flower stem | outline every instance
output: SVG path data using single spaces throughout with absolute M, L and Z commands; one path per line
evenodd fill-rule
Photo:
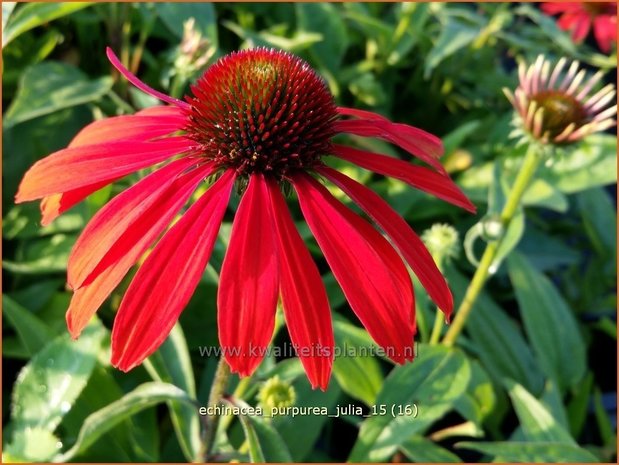
M 490 269 L 494 262 L 498 251 L 503 241 L 504 235 L 497 240 L 488 243 L 475 273 L 466 291 L 464 298 L 457 311 L 454 319 L 442 342 L 445 346 L 452 346 L 461 332 L 490 273 Z M 532 144 L 528 149 L 519 172 L 501 213 L 500 218 L 504 231 L 506 231 L 518 209 L 524 194 L 538 167 L 542 157 L 537 154 Z
M 441 310 L 437 308 L 433 327 L 429 342 L 430 345 L 436 345 L 439 341 L 443 324 L 444 324 L 444 317 Z
M 231 374 L 230 368 L 222 356 L 218 363 L 211 388 L 208 401 L 208 407 L 214 407 L 220 404 L 225 393 Z M 202 451 L 202 456 L 205 462 L 207 462 L 212 452 L 215 440 L 220 415 L 214 414 L 207 417 L 205 432 L 203 436 Z

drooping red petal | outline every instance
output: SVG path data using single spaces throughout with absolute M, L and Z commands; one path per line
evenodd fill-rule
M 274 226 L 269 207 L 270 201 L 266 182 L 262 174 L 251 174 L 247 189 L 242 198 L 233 223 L 229 245 L 222 265 L 218 293 L 218 324 L 219 340 L 224 352 L 224 356 L 232 371 L 244 376 L 250 375 L 263 359 L 273 333 L 279 286 L 277 255 L 274 237 Z
M 617 17 L 609 15 L 600 15 L 594 19 L 594 35 L 599 47 L 604 53 L 608 53 L 611 51 L 612 45 L 617 39 Z
M 223 216 L 227 207 L 235 176 L 234 171 L 230 170 L 222 175 L 162 238 L 137 272 L 122 301 L 115 320 L 112 335 L 112 364 L 125 372 L 130 370 L 155 351 L 168 335 L 198 284 L 210 257 Z
M 183 158 L 174 161 L 159 169 L 115 197 L 102 208 L 89 222 L 77 240 L 69 257 L 67 269 L 67 280 L 70 287 L 75 290 L 82 286 L 86 280 L 110 249 L 126 231 L 134 224 L 138 224 L 145 212 L 161 199 L 161 196 L 174 181 L 179 174 L 197 163 L 195 159 L 189 158 Z
M 400 180 L 418 189 L 433 195 L 441 199 L 474 213 L 476 209 L 475 205 L 466 197 L 455 183 L 447 176 L 441 175 L 424 167 L 413 165 L 405 161 L 391 157 L 345 146 L 334 144 L 334 154 L 340 158 L 377 173 Z
M 298 196 L 302 212 L 325 257 L 353 310 L 375 341 L 384 348 L 385 354 L 398 363 L 413 358 L 412 344 L 415 331 L 415 313 L 413 292 L 410 277 L 401 259 L 390 244 L 369 224 L 339 202 L 318 182 L 306 174 L 299 174 L 291 179 Z
M 328 387 L 334 355 L 334 341 L 329 302 L 319 271 L 296 228 L 280 189 L 275 182 L 268 181 L 272 213 L 275 225 L 275 233 L 278 256 L 280 284 L 284 314 L 292 342 L 297 349 L 297 354 L 302 363 L 313 388 L 320 387 L 323 391 Z
M 432 299 L 444 313 L 448 321 L 453 310 L 453 298 L 450 290 L 444 278 L 435 263 L 431 255 L 421 240 L 403 218 L 396 213 L 384 199 L 374 192 L 361 184 L 329 167 L 320 167 L 317 171 L 338 186 L 376 222 L 391 239 L 408 263 Z
M 211 169 L 206 165 L 178 177 L 167 189 L 159 194 L 158 201 L 153 203 L 151 207 L 143 212 L 137 221 L 133 222 L 115 242 L 92 273 L 94 278 L 89 278 L 89 283 L 75 291 L 66 315 L 67 324 L 72 337 L 77 338 L 84 327 L 109 295 L 118 285 L 130 269 L 171 222 L 203 179 L 208 176 Z
M 79 132 L 67 147 L 72 148 L 115 141 L 132 139 L 142 141 L 164 136 L 175 132 L 182 128 L 185 123 L 186 119 L 182 111 L 176 107 L 162 106 L 143 110 L 133 115 L 108 118 L 91 123 Z M 119 178 L 113 178 L 65 192 L 53 194 L 42 199 L 41 203 L 42 225 L 47 225 L 62 213 L 83 200 L 89 195 L 117 180 Z
M 157 91 L 141 81 L 126 68 L 121 62 L 110 47 L 106 47 L 106 55 L 114 67 L 130 82 L 137 88 L 145 93 L 154 97 L 160 100 L 179 107 L 186 109 L 190 107 L 187 103 Z
M 184 153 L 190 150 L 195 143 L 183 137 L 172 137 L 152 142 L 144 142 L 131 140 L 106 143 L 63 149 L 35 163 L 26 173 L 20 185 L 16 198 L 16 203 L 34 200 L 62 192 L 66 192 L 112 179 L 116 179 L 127 174 L 163 161 L 177 154 Z
M 435 136 L 423 130 L 407 125 L 399 123 L 393 123 L 381 117 L 381 119 L 377 118 L 370 119 L 360 119 L 340 120 L 334 122 L 334 128 L 336 132 L 352 134 L 364 137 L 376 137 L 394 144 L 425 162 L 441 173 L 445 173 L 445 169 L 437 159 L 442 155 L 444 149 L 441 140 Z

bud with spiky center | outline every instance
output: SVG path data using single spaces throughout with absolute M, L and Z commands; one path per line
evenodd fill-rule
M 579 63 L 575 61 L 566 68 L 567 60 L 562 57 L 551 71 L 551 63 L 541 54 L 532 66 L 527 67 L 523 62 L 519 68 L 519 85 L 513 94 L 509 89 L 502 89 L 518 113 L 518 125 L 521 130 L 538 141 L 560 145 L 572 143 L 592 133 L 602 131 L 616 125 L 617 105 L 611 105 L 615 95 L 615 87 L 611 83 L 593 94 L 592 89 L 604 75 L 600 72 L 589 78 L 585 70 L 579 70 Z
M 187 136 L 199 143 L 199 154 L 225 168 L 234 168 L 241 177 L 257 173 L 269 174 L 281 180 L 296 171 L 311 169 L 320 161 L 321 157 L 331 151 L 331 138 L 334 134 L 333 122 L 338 115 L 334 100 L 325 83 L 303 60 L 291 54 L 262 48 L 231 53 L 212 66 L 192 88 L 193 97 L 187 98 L 190 105 L 188 116 Z

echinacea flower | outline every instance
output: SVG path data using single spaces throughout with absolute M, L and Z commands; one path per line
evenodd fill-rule
M 603 78 L 603 73 L 599 72 L 592 76 L 588 76 L 586 70 L 579 70 L 579 63 L 575 61 L 568 66 L 566 58 L 561 58 L 553 68 L 551 63 L 541 54 L 534 63 L 528 67 L 521 62 L 518 70 L 519 78 L 519 85 L 513 94 L 508 88 L 503 90 L 517 112 L 520 129 L 535 139 L 545 143 L 565 144 L 577 141 L 592 133 L 605 130 L 616 125 L 617 106 L 614 104 L 615 88 L 612 83 L 593 93 L 593 88 Z
M 406 222 L 376 193 L 323 163 L 323 156 L 332 155 L 382 175 L 391 176 L 472 212 L 475 208 L 450 179 L 438 161 L 443 146 L 437 137 L 411 126 L 394 123 L 372 112 L 337 107 L 323 80 L 304 61 L 288 53 L 260 48 L 228 54 L 204 72 L 183 102 L 150 88 L 127 71 L 108 48 L 108 56 L 113 65 L 135 86 L 169 105 L 97 121 L 84 128 L 67 147 L 39 161 L 26 173 L 16 198 L 17 202 L 40 199 L 44 225 L 101 187 L 137 170 L 158 164 L 157 170 L 112 199 L 90 221 L 72 249 L 68 264 L 68 285 L 75 291 L 66 316 L 70 334 L 76 338 L 103 302 L 150 246 L 155 244 L 133 278 L 121 302 L 112 331 L 112 364 L 126 372 L 139 364 L 162 344 L 195 290 L 210 257 L 234 184 L 242 191 L 220 277 L 217 300 L 219 340 L 230 368 L 244 377 L 252 373 L 263 358 L 273 333 L 277 302 L 280 296 L 289 334 L 313 387 L 327 388 L 335 349 L 329 304 L 319 271 L 295 226 L 281 188 L 290 184 L 297 194 L 302 213 L 354 312 L 374 339 L 397 364 L 411 358 L 415 324 L 414 296 L 409 273 L 395 248 L 371 224 L 340 202 L 316 179 L 320 175 L 341 188 L 381 227 L 447 317 L 454 307 L 450 290 L 424 245 Z M 330 138 L 342 133 L 381 138 L 409 152 L 429 166 L 418 166 L 398 159 L 333 143 Z M 200 185 L 217 178 L 171 227 L 166 229 Z
M 572 40 L 576 43 L 582 42 L 587 36 L 592 28 L 596 40 L 600 49 L 605 53 L 609 53 L 613 43 L 616 43 L 617 37 L 617 6 L 616 2 L 550 2 L 541 4 L 541 8 L 546 14 L 553 15 L 561 14 L 556 24 L 565 31 L 570 31 L 572 35 Z

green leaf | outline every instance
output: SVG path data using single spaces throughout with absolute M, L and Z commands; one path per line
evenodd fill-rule
M 470 380 L 471 368 L 465 356 L 458 349 L 451 349 L 441 346 L 424 346 L 420 348 L 418 357 L 414 362 L 403 366 L 396 367 L 386 379 L 376 401 L 376 407 L 385 406 L 386 413 L 369 417 L 362 423 L 357 440 L 349 457 L 349 461 L 385 461 L 411 436 L 424 430 L 454 407 L 457 400 L 463 395 Z M 401 407 L 414 405 L 418 405 L 418 415 L 392 415 Z
M 52 457 L 57 453 L 58 447 L 61 444 L 59 440 L 53 433 L 48 430 L 40 428 L 30 428 L 18 431 L 14 434 L 11 442 L 4 448 L 3 455 L 3 462 L 49 462 Z
M 239 419 L 243 428 L 248 444 L 249 448 L 250 459 L 252 463 L 261 463 L 270 462 L 281 463 L 289 463 L 293 461 L 292 457 L 286 444 L 276 429 L 262 417 L 254 416 L 240 415 Z M 241 407 L 249 407 L 246 403 L 237 399 L 233 405 Z
M 584 381 L 575 387 L 572 398 L 567 406 L 567 413 L 570 426 L 570 430 L 574 437 L 579 437 L 585 424 L 588 414 L 588 408 L 590 401 L 594 378 L 592 372 L 589 372 L 584 379 Z
M 94 323 L 86 328 L 78 340 L 72 341 L 67 333 L 50 342 L 46 347 L 35 355 L 19 374 L 13 391 L 12 406 L 12 425 L 15 431 L 30 428 L 41 428 L 53 431 L 71 407 L 85 386 L 93 370 L 101 344 L 106 332 L 100 323 Z
M 585 449 L 575 445 L 551 442 L 516 442 L 498 441 L 496 442 L 461 442 L 456 444 L 456 447 L 473 450 L 496 457 L 500 457 L 500 462 L 510 462 L 555 463 L 559 462 L 576 463 L 586 463 L 599 462 L 599 460 Z
M 383 382 L 383 376 L 377 359 L 372 356 L 372 349 L 375 345 L 366 339 L 367 333 L 363 330 L 341 319 L 334 321 L 334 331 L 337 348 L 340 353 L 335 359 L 333 367 L 333 373 L 342 390 L 352 397 L 361 401 L 369 406 L 373 405 Z M 362 355 L 362 351 L 366 351 L 367 356 Z
M 17 4 L 17 2 L 2 2 L 2 24 L 3 37 L 2 39 L 4 45 L 5 41 L 5 37 L 6 25 L 8 21 L 8 20 Z
M 423 29 L 429 18 L 429 5 L 426 3 L 402 2 L 395 7 L 400 10 L 395 13 L 399 17 L 399 21 L 393 33 L 386 36 L 391 40 L 387 49 L 387 63 L 392 66 L 397 64 L 409 53 L 423 36 L 417 32 Z
M 505 385 L 506 385 L 525 437 L 528 441 L 543 442 L 553 442 L 576 445 L 575 441 L 568 431 L 561 426 L 551 414 L 548 409 L 522 386 L 506 378 Z
M 537 393 L 541 392 L 543 385 L 542 374 L 529 347 L 516 324 L 486 293 L 482 292 L 478 298 L 474 310 L 470 315 L 465 329 L 470 336 L 470 342 L 472 349 L 477 355 L 488 372 L 497 379 L 507 377 L 516 380 L 524 385 L 531 391 Z M 452 269 L 447 269 L 447 273 L 449 282 L 456 302 L 461 301 L 468 283 L 461 274 Z
M 465 418 L 473 422 L 480 429 L 482 429 L 482 423 L 495 407 L 496 401 L 496 397 L 492 383 L 488 375 L 477 361 L 471 361 L 471 376 L 469 384 L 464 395 L 457 400 L 456 405 L 456 410 Z
M 217 21 L 215 9 L 212 3 L 196 2 L 197 3 L 187 2 L 162 2 L 160 3 L 155 3 L 154 6 L 159 16 L 165 25 L 179 38 L 183 38 L 183 23 L 189 19 L 194 17 L 196 27 L 213 45 L 217 46 L 218 42 L 217 25 Z
M 94 101 L 99 99 L 111 89 L 113 82 L 111 77 L 104 77 L 90 81 L 78 68 L 59 62 L 47 61 L 28 68 L 23 74 L 16 97 L 4 115 L 4 126 L 9 127 L 28 120 L 55 112 L 59 110 Z
M 436 444 L 431 440 L 419 435 L 414 435 L 407 439 L 401 444 L 400 448 L 402 451 L 411 461 L 419 463 L 460 463 L 461 461 L 459 457 L 446 449 Z
M 522 254 L 514 253 L 508 259 L 508 271 L 519 304 L 520 310 L 526 331 L 540 364 L 544 371 L 554 378 L 562 390 L 575 385 L 583 378 L 586 368 L 586 348 L 576 321 L 572 312 L 562 297 L 546 276 L 535 269 Z
M 617 141 L 615 137 L 605 134 L 594 134 L 587 137 L 577 144 L 574 148 L 559 156 L 549 169 L 540 169 L 539 177 L 544 179 L 564 193 L 568 194 L 606 185 L 617 182 Z
M 576 197 L 578 207 L 586 231 L 591 240 L 594 247 L 600 256 L 607 257 L 616 257 L 617 251 L 617 219 L 616 210 L 608 194 L 601 187 L 580 192 Z
M 36 241 L 31 241 L 26 244 L 24 256 L 19 261 L 3 260 L 2 264 L 3 268 L 17 274 L 42 274 L 65 271 L 66 269 L 68 258 L 76 238 L 74 235 L 57 234 L 53 236 L 42 238 Z
M 118 400 L 90 415 L 85 421 L 80 431 L 76 442 L 69 450 L 55 458 L 54 462 L 67 462 L 91 445 L 102 435 L 120 422 L 143 410 L 159 403 L 171 401 L 182 402 L 196 407 L 196 401 L 187 395 L 187 393 L 173 385 L 157 382 L 143 383 L 135 389 Z M 197 416 L 197 408 L 195 411 Z
M 36 2 L 25 4 L 15 11 L 10 17 L 5 27 L 3 27 L 2 40 L 2 46 L 3 48 L 14 39 L 23 33 L 34 28 L 87 7 L 96 2 L 76 2 L 44 3 Z M 4 3 L 3 5 L 3 17 L 5 12 Z
M 277 430 L 287 446 L 294 462 L 302 462 L 313 449 L 316 442 L 320 435 L 321 431 L 328 419 L 327 415 L 300 415 L 295 417 L 289 416 L 279 416 L 273 419 L 273 425 Z M 326 392 L 312 389 L 305 376 L 299 376 L 293 384 L 297 397 L 295 405 L 301 407 L 324 407 L 332 412 L 341 395 L 341 391 L 337 383 L 332 382 Z
M 295 3 L 295 6 L 299 31 L 303 33 L 319 33 L 323 36 L 321 41 L 313 44 L 310 48 L 313 58 L 320 66 L 328 70 L 332 73 L 336 72 L 339 68 L 349 43 L 346 27 L 336 6 L 330 3 Z
M 425 59 L 424 77 L 427 79 L 435 68 L 445 59 L 473 42 L 480 32 L 480 25 L 467 24 L 458 19 L 453 17 L 449 17 L 446 24 L 441 28 L 441 32 L 433 47 L 428 54 Z
M 52 332 L 45 323 L 36 316 L 9 297 L 3 294 L 2 297 L 2 314 L 16 331 L 22 344 L 26 348 L 28 356 L 32 356 L 45 346 L 53 336 Z
M 68 232 L 80 230 L 84 227 L 85 223 L 84 219 L 85 205 L 78 206 L 64 213 L 56 219 L 50 224 L 44 227 L 40 223 L 41 213 L 39 205 L 35 203 L 14 205 L 6 214 L 2 227 L 3 235 L 6 239 L 27 238 L 49 235 L 62 232 Z
M 149 357 L 145 366 L 154 380 L 167 383 L 173 384 L 185 391 L 192 398 L 196 398 L 196 391 L 195 380 L 186 340 L 181 327 L 178 323 L 174 327 L 169 336 L 159 349 L 159 350 Z M 174 402 L 168 402 L 172 420 L 176 434 L 184 454 L 189 461 L 200 459 L 199 455 L 201 446 L 199 417 L 196 416 L 194 407 Z

